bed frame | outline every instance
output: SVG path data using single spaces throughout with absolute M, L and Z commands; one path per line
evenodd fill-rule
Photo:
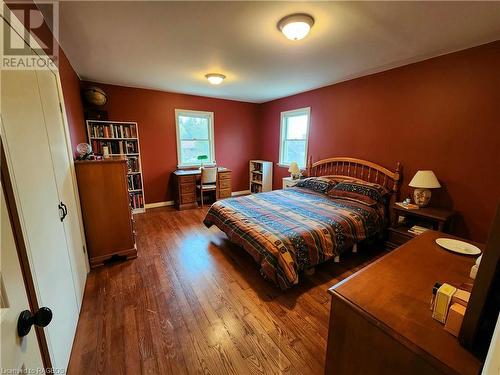
M 396 199 L 399 192 L 399 184 L 401 176 L 401 165 L 398 161 L 394 172 L 375 163 L 359 159 L 347 157 L 336 157 L 320 160 L 316 162 L 312 163 L 312 157 L 310 155 L 306 169 L 307 177 L 315 177 L 326 176 L 335 178 L 339 180 L 359 180 L 378 184 L 388 189 L 391 193 L 391 197 Z
M 399 190 L 401 175 L 401 163 L 397 162 L 395 171 L 392 171 L 375 163 L 360 159 L 347 157 L 336 157 L 320 160 L 316 162 L 312 163 L 312 156 L 309 156 L 306 171 L 306 177 L 318 177 L 322 176 L 334 178 L 338 180 L 351 180 L 364 181 L 381 185 L 388 189 L 391 195 L 388 201 L 388 206 L 392 205 L 399 197 Z M 357 244 L 354 244 L 352 251 L 357 253 Z M 339 256 L 334 258 L 334 262 L 339 262 Z M 306 270 L 307 273 L 315 272 L 312 270 Z M 386 211 L 389 213 L 389 206 Z

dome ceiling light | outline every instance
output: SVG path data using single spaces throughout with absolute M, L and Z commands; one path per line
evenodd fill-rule
M 288 39 L 293 40 L 300 40 L 306 37 L 314 23 L 314 18 L 308 14 L 300 13 L 289 15 L 281 19 L 278 23 L 278 28 Z
M 210 83 L 214 85 L 218 85 L 222 83 L 222 82 L 226 77 L 225 75 L 216 73 L 208 73 L 210 74 L 206 74 L 205 76 Z

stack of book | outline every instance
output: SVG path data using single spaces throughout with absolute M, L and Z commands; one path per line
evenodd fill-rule
M 135 125 L 131 124 L 127 125 L 105 124 L 101 125 L 90 122 L 89 135 L 94 138 L 137 138 L 137 131 Z
M 128 171 L 129 173 L 133 173 L 140 172 L 140 169 L 138 159 L 137 157 L 131 157 L 127 158 L 128 167 Z
M 142 190 L 141 177 L 139 174 L 134 174 L 132 175 L 128 175 L 128 189 L 131 190 Z
M 412 203 L 405 204 L 402 202 L 396 202 L 395 204 L 399 207 L 403 208 L 408 210 L 419 209 L 419 206 L 415 204 L 410 204 Z
M 142 193 L 131 193 L 129 194 L 130 204 L 131 208 L 134 209 L 143 208 L 144 206 L 143 196 Z
M 418 225 L 415 225 L 408 229 L 408 232 L 417 235 L 419 235 L 425 232 L 426 231 L 430 230 L 430 228 L 423 227 Z
M 127 142 L 123 141 L 119 141 L 113 140 L 111 141 L 93 140 L 91 142 L 92 149 L 95 154 L 103 154 L 103 147 L 108 147 L 109 153 L 113 155 L 117 155 L 138 154 L 138 147 L 136 142 L 128 141 Z

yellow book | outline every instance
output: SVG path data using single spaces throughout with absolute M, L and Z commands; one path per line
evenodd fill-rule
M 432 317 L 442 323 L 445 323 L 449 307 L 451 300 L 457 289 L 454 287 L 446 283 L 444 283 L 437 291 L 434 303 L 434 307 Z

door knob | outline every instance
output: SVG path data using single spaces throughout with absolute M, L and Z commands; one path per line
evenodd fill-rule
M 22 311 L 18 319 L 17 329 L 19 337 L 25 337 L 30 331 L 33 324 L 39 327 L 45 327 L 51 322 L 53 314 L 49 308 L 45 307 L 41 307 L 34 315 L 28 310 Z

